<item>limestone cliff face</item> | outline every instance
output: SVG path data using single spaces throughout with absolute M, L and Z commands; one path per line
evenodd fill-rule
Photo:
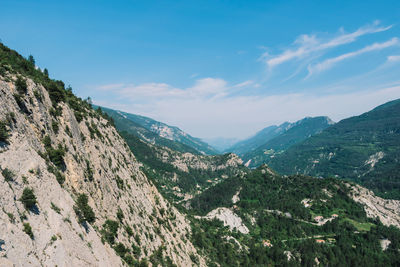
M 112 248 L 121 243 L 127 250 L 119 255 L 131 256 L 137 260 L 161 254 L 162 260 L 171 261 L 179 266 L 193 266 L 195 260 L 200 265 L 205 265 L 204 259 L 199 256 L 189 240 L 190 228 L 185 218 L 163 198 L 140 170 L 141 165 L 112 125 L 107 120 L 91 109 L 86 110 L 86 115 L 78 122 L 73 110 L 63 102 L 58 103 L 59 112 L 56 116 L 47 89 L 27 78 L 27 92 L 21 96 L 18 105 L 16 96 L 15 75 L 0 76 L 0 121 L 7 121 L 8 143 L 0 142 L 0 204 L 0 265 L 14 264 L 20 266 L 118 266 L 125 264 Z M 88 203 L 95 213 L 96 220 L 85 227 L 78 220 L 74 207 L 78 194 L 88 195 Z M 59 148 L 65 151 L 59 168 L 49 159 L 48 150 L 43 142 L 45 138 L 50 138 L 52 148 Z M 32 188 L 37 199 L 36 208 L 27 211 L 20 200 L 24 188 Z M 108 229 L 103 225 L 108 219 L 117 222 L 118 228 L 115 241 L 110 244 L 101 241 Z M 33 239 L 26 232 L 28 223 L 32 230 Z M 131 246 L 140 248 L 134 252 Z
M 390 226 L 392 225 L 400 228 L 400 200 L 384 199 L 377 196 L 370 190 L 358 185 L 351 186 L 350 196 L 353 200 L 359 203 L 363 206 L 366 213 L 368 217 L 373 218 L 379 218 L 383 225 Z

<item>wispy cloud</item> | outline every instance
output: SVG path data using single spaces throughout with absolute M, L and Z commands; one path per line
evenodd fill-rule
M 359 114 L 387 101 L 400 97 L 400 88 L 399 85 L 393 87 L 373 89 L 348 93 L 325 95 L 315 95 L 302 93 L 256 96 L 215 97 L 208 98 L 200 97 L 187 98 L 183 102 L 181 97 L 169 97 L 167 100 L 159 97 L 148 98 L 149 103 L 144 104 L 140 101 L 128 101 L 129 104 L 114 101 L 114 106 L 110 100 L 106 102 L 94 101 L 96 103 L 133 113 L 145 115 L 172 125 L 177 125 L 191 134 L 202 137 L 212 137 L 219 136 L 244 138 L 269 125 L 277 124 L 287 121 L 295 121 L 306 116 L 314 116 L 327 115 L 336 121 L 354 115 Z M 205 84 L 200 83 L 200 88 Z M 219 93 L 213 92 L 214 96 Z M 206 89 L 208 95 L 210 90 Z
M 400 60 L 400 55 L 390 55 L 392 56 L 388 56 L 387 59 L 388 62 L 399 62 Z
M 254 85 L 254 81 L 250 80 L 248 80 L 243 82 L 242 82 L 235 85 L 234 86 L 234 87 L 239 88 L 245 87 L 249 86 Z
M 361 55 L 368 52 L 376 51 L 391 47 L 399 44 L 399 39 L 395 37 L 388 41 L 381 43 L 375 43 L 371 45 L 365 47 L 356 51 L 351 52 L 343 54 L 339 56 L 327 59 L 322 62 L 315 65 L 312 65 L 308 66 L 308 71 L 309 73 L 307 77 L 308 77 L 316 73 L 318 73 L 326 70 L 333 67 L 336 64 L 344 60 Z
M 279 65 L 292 60 L 301 59 L 314 53 L 318 52 L 353 42 L 363 35 L 386 31 L 390 29 L 392 25 L 384 27 L 380 25 L 379 21 L 375 21 L 372 25 L 369 25 L 362 27 L 355 31 L 350 33 L 345 33 L 343 29 L 341 29 L 339 35 L 329 39 L 325 39 L 319 38 L 315 35 L 309 35 L 305 34 L 298 37 L 292 45 L 296 48 L 291 48 L 287 49 L 280 54 L 276 55 L 271 55 L 270 53 L 266 52 L 262 55 L 260 59 L 264 61 L 269 68 L 272 68 Z
M 118 94 L 121 98 L 128 99 L 135 101 L 139 100 L 144 101 L 148 101 L 154 98 L 165 99 L 169 99 L 171 98 L 176 99 L 205 98 L 212 98 L 224 96 L 228 94 L 229 88 L 225 80 L 217 78 L 205 78 L 196 80 L 193 86 L 183 89 L 177 88 L 165 83 L 146 83 L 137 85 L 131 84 L 113 84 L 98 86 L 97 88 L 101 90 L 111 91 Z M 249 83 L 245 82 L 241 84 L 243 88 Z

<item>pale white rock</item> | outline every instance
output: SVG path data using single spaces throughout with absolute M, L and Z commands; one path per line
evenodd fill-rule
M 201 217 L 202 216 L 195 216 L 198 218 L 203 218 L 211 220 L 213 219 L 217 219 L 223 222 L 224 226 L 229 226 L 230 230 L 234 230 L 234 229 L 244 234 L 245 234 L 249 233 L 249 229 L 244 225 L 241 218 L 230 209 L 224 207 L 220 207 L 211 211 L 205 216 Z
M 355 201 L 363 205 L 365 211 L 368 217 L 373 218 L 378 217 L 382 223 L 387 226 L 393 225 L 400 228 L 400 200 L 394 200 L 384 199 L 377 196 L 371 191 L 365 188 L 358 185 L 352 186 L 348 185 L 351 189 L 350 197 Z
M 8 257 L 0 262 L 1 266 L 11 263 L 18 266 L 122 266 L 122 261 L 107 243 L 103 244 L 99 231 L 106 219 L 118 220 L 115 215 L 120 208 L 124 215 L 118 231 L 116 242 L 121 242 L 127 247 L 137 244 L 133 237 L 128 237 L 124 226 L 132 227 L 135 235 L 139 236 L 142 256 L 147 258 L 162 245 L 166 248 L 163 255 L 170 257 L 173 262 L 179 266 L 192 266 L 191 254 L 199 257 L 200 265 L 205 266 L 205 260 L 198 253 L 186 236 L 190 233 L 190 227 L 186 218 L 164 199 L 140 169 L 142 165 L 134 156 L 125 142 L 114 128 L 92 110 L 86 110 L 91 114 L 79 123 L 68 105 L 61 103 L 62 115 L 56 119 L 50 115 L 51 101 L 45 88 L 27 78 L 28 92 L 23 98 L 30 115 L 21 112 L 13 96 L 16 92 L 13 80 L 16 76 L 10 76 L 9 82 L 0 76 L 0 120 L 5 120 L 7 114 L 15 113 L 15 120 L 9 128 L 10 132 L 9 144 L 0 149 L 0 168 L 9 168 L 15 175 L 13 181 L 6 182 L 0 173 L 0 240 L 5 241 L 0 252 Z M 64 158 L 66 167 L 64 185 L 60 186 L 53 174 L 49 172 L 45 160 L 39 154 L 46 154 L 42 139 L 47 135 L 51 138 L 53 148 L 60 144 L 67 149 Z M 96 216 L 96 221 L 86 229 L 77 220 L 73 207 L 78 193 L 85 193 Z M 37 198 L 38 214 L 26 211 L 19 199 L 25 186 L 33 189 Z M 33 241 L 23 230 L 23 222 L 31 225 L 34 236 Z M 91 135 L 88 125 L 95 125 L 102 137 Z M 93 170 L 93 182 L 87 179 L 87 164 Z M 58 134 L 54 132 L 51 125 L 53 120 L 57 121 L 59 128 Z M 52 203 L 61 209 L 59 214 L 51 208 Z M 34 94 L 34 90 L 42 96 L 40 102 Z M 165 222 L 160 225 L 154 217 L 161 218 Z M 26 220 L 21 220 L 22 214 L 26 214 Z M 117 184 L 118 179 L 123 182 Z

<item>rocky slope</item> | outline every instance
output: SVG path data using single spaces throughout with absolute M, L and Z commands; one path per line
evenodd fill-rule
M 165 146 L 160 146 L 146 142 L 126 132 L 121 132 L 122 135 L 133 152 L 137 151 L 136 155 L 144 165 L 142 169 L 152 180 L 157 186 L 159 190 L 176 203 L 185 204 L 187 201 L 208 188 L 213 186 L 230 177 L 238 176 L 242 176 L 249 171 L 243 164 L 242 160 L 236 155 L 232 153 L 230 154 L 209 156 L 192 153 L 175 151 Z
M 192 136 L 183 131 L 177 127 L 168 125 L 164 123 L 157 121 L 147 117 L 106 108 L 101 108 L 116 121 L 117 128 L 121 131 L 126 131 L 131 134 L 133 134 L 150 143 L 169 147 L 175 150 L 194 153 L 213 155 L 219 153 L 215 149 L 200 139 Z
M 141 165 L 112 125 L 102 116 L 91 109 L 87 103 L 76 98 L 68 91 L 45 88 L 39 83 L 32 80 L 41 75 L 30 69 L 33 79 L 23 76 L 21 80 L 26 80 L 26 87 L 19 85 L 14 65 L 6 66 L 3 61 L 0 76 L 0 119 L 5 125 L 5 136 L 0 142 L 0 192 L 0 217 L 1 265 L 32 266 L 119 266 L 146 259 L 154 263 L 174 263 L 180 266 L 192 266 L 195 261 L 204 266 L 204 261 L 188 239 L 190 227 L 185 218 L 162 197 L 140 169 Z M 32 189 L 38 203 L 28 208 L 24 207 L 21 197 L 26 188 Z M 87 196 L 89 208 L 79 206 L 79 196 Z M 57 92 L 67 95 L 67 100 L 55 102 Z M 15 66 L 24 60 L 13 54 L 13 61 L 17 62 Z M 96 216 L 92 218 L 84 212 L 91 208 Z M 80 105 L 79 110 L 71 108 L 76 101 Z M 48 81 L 48 86 L 60 84 Z M 83 213 L 83 219 L 78 216 Z

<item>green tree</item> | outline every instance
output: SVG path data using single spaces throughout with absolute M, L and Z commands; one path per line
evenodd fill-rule
M 9 136 L 6 126 L 6 123 L 2 121 L 0 121 L 0 142 L 4 142 L 7 143 L 7 140 Z
M 21 197 L 19 200 L 23 203 L 24 207 L 28 210 L 32 209 L 36 204 L 37 202 L 36 197 L 34 194 L 33 189 L 29 188 L 25 188 Z
M 27 84 L 25 79 L 24 79 L 20 76 L 18 76 L 15 82 L 16 89 L 19 94 L 26 94 L 27 92 Z
M 28 60 L 34 67 L 35 65 L 35 60 L 33 56 L 31 55 L 29 55 Z
M 93 210 L 88 204 L 88 199 L 87 195 L 82 193 L 78 195 L 78 197 L 74 206 L 74 210 L 78 218 L 78 222 L 81 223 L 87 222 L 92 224 L 95 220 L 95 215 Z

